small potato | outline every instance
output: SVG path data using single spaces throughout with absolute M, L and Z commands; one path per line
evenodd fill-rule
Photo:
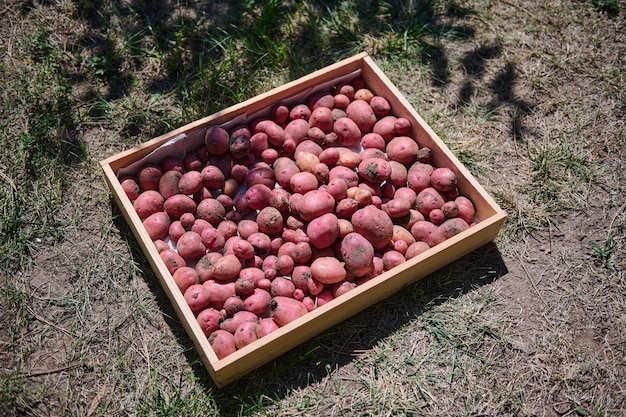
M 308 313 L 308 309 L 299 301 L 289 297 L 277 296 L 272 299 L 270 306 L 271 316 L 278 326 L 283 326 Z
M 441 209 L 441 208 L 445 202 L 445 198 L 435 189 L 431 187 L 428 187 L 418 193 L 416 199 L 415 208 L 427 218 L 431 210 L 436 209 Z
M 311 263 L 310 270 L 312 278 L 324 284 L 334 284 L 343 281 L 346 276 L 346 271 L 340 261 L 334 257 L 318 257 Z
M 224 129 L 220 127 L 211 127 L 206 130 L 205 136 L 205 145 L 208 151 L 212 155 L 222 155 L 228 152 L 230 136 L 228 132 Z
M 162 175 L 164 171 L 157 165 L 151 164 L 147 164 L 140 168 L 137 174 L 137 182 L 142 190 L 159 190 L 159 182 Z
M 149 216 L 143 221 L 143 225 L 146 230 L 152 241 L 165 238 L 168 234 L 170 225 L 170 219 L 166 212 L 155 212 Z
M 416 141 L 407 136 L 396 136 L 387 143 L 386 150 L 389 160 L 397 161 L 408 167 L 417 161 L 417 155 L 419 147 Z
M 474 204 L 467 197 L 459 196 L 454 200 L 458 208 L 458 216 L 464 220 L 469 224 L 473 223 L 475 221 L 475 217 L 476 213 Z
M 352 216 L 351 220 L 353 224 L 355 232 L 359 233 L 365 237 L 372 244 L 375 249 L 380 250 L 389 244 L 393 235 L 393 223 L 388 215 L 383 211 L 371 205 L 360 209 Z
M 208 340 L 212 348 L 218 359 L 222 359 L 226 357 L 237 350 L 234 339 L 234 335 L 226 330 L 218 329 L 211 334 L 208 338 Z
M 213 225 L 213 226 L 217 226 L 224 218 L 226 214 L 226 211 L 223 205 L 217 200 L 213 198 L 208 198 L 203 200 L 198 204 L 196 209 L 196 213 L 198 217 L 207 221 Z
M 235 255 L 227 254 L 213 262 L 214 272 L 214 278 L 219 281 L 228 281 L 236 279 L 238 275 L 242 268 L 241 262 Z
M 408 187 L 412 189 L 417 193 L 431 186 L 430 179 L 430 174 L 434 171 L 434 167 L 430 164 L 417 162 L 411 166 L 408 170 L 407 177 L 407 183 Z
M 369 274 L 373 268 L 374 248 L 370 242 L 362 235 L 358 233 L 349 233 L 342 240 L 340 249 L 342 258 L 344 260 L 346 269 L 356 277 L 360 277 Z
M 238 327 L 242 324 L 246 322 L 259 323 L 259 317 L 255 314 L 249 311 L 242 310 L 235 313 L 229 318 L 225 320 L 220 324 L 220 328 L 233 334 L 235 333 Z
M 213 165 L 207 165 L 200 171 L 202 178 L 203 184 L 207 189 L 212 190 L 216 190 L 221 189 L 224 187 L 226 179 L 222 171 L 217 167 Z
M 190 197 L 184 194 L 177 194 L 170 197 L 164 202 L 163 209 L 171 218 L 175 219 L 179 219 L 182 214 L 187 213 L 193 213 L 197 211 L 197 206 L 194 200 Z
M 277 235 L 282 231 L 283 227 L 283 217 L 280 211 L 276 208 L 269 206 L 271 207 L 265 207 L 258 213 L 257 218 L 257 222 L 259 227 L 259 231 L 268 235 Z
M 185 266 L 177 269 L 172 275 L 175 282 L 180 291 L 184 294 L 187 289 L 192 285 L 200 283 L 200 278 L 198 274 L 195 269 L 189 266 Z
M 377 121 L 377 118 L 373 110 L 368 101 L 361 99 L 356 99 L 348 105 L 346 111 L 347 117 L 354 121 L 362 133 L 366 133 L 371 132 L 374 125 Z
M 186 289 L 184 294 L 184 298 L 190 308 L 194 313 L 198 313 L 205 309 L 209 307 L 209 296 L 207 288 L 201 284 L 195 284 Z
M 179 238 L 176 244 L 177 250 L 180 255 L 185 259 L 191 259 L 196 260 L 202 258 L 206 252 L 206 248 L 200 235 L 192 231 L 187 231 Z
M 362 160 L 358 167 L 358 174 L 364 180 L 379 184 L 387 180 L 391 175 L 391 166 L 387 160 L 380 158 L 370 158 Z
M 272 297 L 281 296 L 288 297 L 292 297 L 293 293 L 296 289 L 294 284 L 291 280 L 284 277 L 276 277 L 272 282 L 270 289 L 270 293 Z
M 161 195 L 166 199 L 181 192 L 179 185 L 180 179 L 183 175 L 180 171 L 171 170 L 163 173 L 164 174 L 160 177 L 158 190 Z
M 209 336 L 215 331 L 220 329 L 220 324 L 224 318 L 222 314 L 217 310 L 213 308 L 206 308 L 199 313 L 196 318 L 199 325 L 205 335 L 205 336 Z
M 434 234 L 434 243 L 437 244 L 442 242 L 466 230 L 470 227 L 468 223 L 460 217 L 446 220 L 439 226 Z
M 133 207 L 141 219 L 145 219 L 152 214 L 163 210 L 164 200 L 163 196 L 157 191 L 153 190 L 148 190 L 143 192 L 137 197 L 133 203 Z
M 203 186 L 203 175 L 198 171 L 188 171 L 181 176 L 178 184 L 180 192 L 187 195 L 192 195 L 199 191 Z
M 381 96 L 373 96 L 369 103 L 373 110 L 375 115 L 379 118 L 389 115 L 391 111 L 391 106 L 387 99 Z
M 295 153 L 295 159 L 296 163 L 301 171 L 307 172 L 311 172 L 313 167 L 320 162 L 319 157 L 313 153 L 306 151 L 301 150 Z
M 457 186 L 457 178 L 453 171 L 449 168 L 445 167 L 440 167 L 435 169 L 431 174 L 431 183 L 433 188 L 442 193 L 450 191 Z
M 361 131 L 358 126 L 353 120 L 348 117 L 341 117 L 334 122 L 333 126 L 333 130 L 337 137 L 337 143 L 341 146 L 350 147 L 356 145 L 360 140 L 362 135 Z
M 406 261 L 405 257 L 400 253 L 394 250 L 390 250 L 383 253 L 382 259 L 385 272 L 386 271 L 390 270 Z
M 236 346 L 238 350 L 244 347 L 257 340 L 263 336 L 263 331 L 261 327 L 258 323 L 250 322 L 243 322 L 237 329 L 234 334 L 235 347 Z
M 268 308 L 272 299 L 271 294 L 267 290 L 256 288 L 251 295 L 247 296 L 244 300 L 244 309 L 257 315 L 263 314 Z
M 258 158 L 262 157 L 263 153 L 269 149 L 269 140 L 268 135 L 264 132 L 257 132 L 250 137 L 250 149 L 253 155 Z
M 304 194 L 310 191 L 315 190 L 319 187 L 319 183 L 317 177 L 309 171 L 305 171 L 294 174 L 290 180 L 290 187 L 293 192 L 297 193 Z
M 134 177 L 127 176 L 119 179 L 120 183 L 126 195 L 132 202 L 138 197 L 141 192 L 139 185 Z
M 310 108 L 305 104 L 297 104 L 290 110 L 289 117 L 290 120 L 299 119 L 303 119 L 307 120 L 310 118 L 311 114 L 312 113 Z

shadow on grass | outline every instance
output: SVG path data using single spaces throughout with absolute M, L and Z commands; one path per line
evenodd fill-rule
M 139 267 L 150 290 L 154 293 L 165 320 L 180 344 L 198 380 L 202 382 L 208 395 L 211 395 L 222 415 L 239 415 L 244 410 L 253 411 L 267 402 L 279 400 L 294 391 L 322 380 L 332 371 L 352 362 L 356 355 L 373 348 L 384 339 L 392 335 L 428 311 L 441 304 L 469 293 L 479 287 L 493 282 L 509 272 L 495 243 L 489 243 L 406 288 L 307 341 L 223 388 L 218 389 L 203 364 L 191 341 L 178 319 L 170 301 L 161 287 L 138 243 L 116 205 L 111 204 L 116 226 L 131 249 L 135 263 Z M 378 318 L 374 324 L 371 317 Z

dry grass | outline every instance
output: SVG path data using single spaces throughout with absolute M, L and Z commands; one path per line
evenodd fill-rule
M 2 149 L 0 153 L 0 188 L 4 197 L 0 222 L 0 415 L 97 415 L 474 416 L 626 416 L 626 150 L 626 39 L 624 2 L 575 0 L 554 2 L 502 1 L 363 2 L 358 8 L 354 2 L 256 2 L 233 3 L 221 2 L 162 2 L 10 1 L 0 7 Z M 367 50 L 434 129 L 510 214 L 504 231 L 491 243 L 218 391 L 212 383 L 101 178 L 96 162 L 175 127 L 295 78 L 362 49 Z M 394 16 L 394 12 L 420 4 L 420 13 Z

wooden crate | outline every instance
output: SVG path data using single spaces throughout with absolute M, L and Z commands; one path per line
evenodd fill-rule
M 141 145 L 104 160 L 100 163 L 107 183 L 115 199 L 144 252 L 202 360 L 217 386 L 221 388 L 329 328 L 494 239 L 503 225 L 506 215 L 491 197 L 439 138 L 367 54 L 363 53 L 344 60 L 253 98 L 153 139 Z M 230 126 L 268 113 L 274 103 L 300 101 L 318 87 L 327 88 L 339 81 L 353 78 L 358 75 L 364 79 L 368 88 L 389 101 L 394 115 L 407 118 L 412 122 L 411 136 L 417 140 L 421 147 L 430 147 L 433 152 L 432 162 L 435 166 L 451 168 L 457 174 L 459 191 L 475 203 L 478 224 L 358 287 L 228 356 L 222 359 L 218 359 L 153 244 L 120 184 L 117 177 L 126 172 L 133 173 L 139 165 L 151 160 L 158 161 L 168 155 L 183 156 L 187 149 L 193 149 L 202 143 L 206 127 L 214 125 Z

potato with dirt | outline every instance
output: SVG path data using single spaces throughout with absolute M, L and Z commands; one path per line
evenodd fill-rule
M 370 273 L 373 267 L 373 260 L 375 252 L 373 245 L 362 235 L 358 233 L 353 232 L 348 234 L 342 239 L 340 249 L 341 256 L 345 264 L 345 268 L 356 277 L 364 276 Z
M 366 238 L 373 246 L 377 250 L 385 248 L 391 241 L 393 234 L 393 223 L 388 214 L 372 205 L 360 209 L 355 212 L 351 219 L 355 232 L 360 234 Z

